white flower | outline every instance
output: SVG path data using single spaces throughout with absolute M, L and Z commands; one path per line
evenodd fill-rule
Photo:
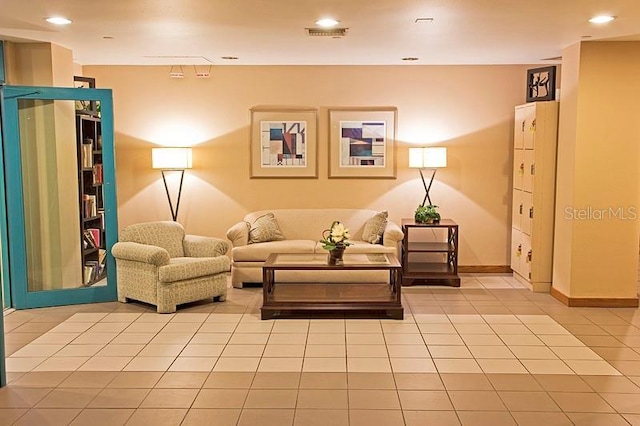
M 339 243 L 349 239 L 350 238 L 349 231 L 342 223 L 338 223 L 334 225 L 334 226 L 331 230 L 331 237 L 334 242 Z

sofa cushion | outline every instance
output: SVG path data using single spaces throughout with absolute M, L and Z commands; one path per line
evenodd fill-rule
M 169 283 L 197 278 L 208 276 L 229 271 L 230 267 L 229 257 L 225 256 L 219 256 L 217 257 L 198 258 L 180 257 L 171 259 L 169 264 L 158 267 L 158 280 L 162 283 Z
M 384 211 L 378 213 L 373 217 L 366 222 L 365 226 L 363 231 L 362 240 L 368 242 L 372 244 L 378 244 L 382 242 L 382 237 L 387 224 L 388 212 Z
M 283 240 L 281 241 L 276 241 L 252 244 L 245 246 L 240 246 L 232 248 L 232 255 L 234 262 L 264 262 L 271 253 L 314 253 L 316 242 L 309 240 Z
M 249 239 L 248 243 L 250 244 L 273 241 L 279 241 L 284 239 L 284 238 L 277 221 L 273 213 L 266 213 L 258 218 L 249 225 Z

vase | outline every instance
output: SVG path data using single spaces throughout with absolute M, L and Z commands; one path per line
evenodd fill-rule
M 329 257 L 328 264 L 331 265 L 343 265 L 343 258 L 344 252 L 346 247 L 342 246 L 337 246 L 335 249 L 329 250 Z

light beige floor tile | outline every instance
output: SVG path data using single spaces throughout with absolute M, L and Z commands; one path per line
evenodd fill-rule
M 53 332 L 81 333 L 86 331 L 96 324 L 93 322 L 71 322 L 67 321 L 59 324 L 55 327 L 48 331 Z
M 524 360 L 524 359 L 553 360 L 557 360 L 558 356 L 546 346 L 509 346 L 510 351 L 514 353 L 517 358 Z
M 446 389 L 449 390 L 493 390 L 491 383 L 485 374 L 472 374 L 450 373 L 441 373 L 440 376 Z
M 92 357 L 78 368 L 79 371 L 121 371 L 135 358 L 124 356 L 125 357 L 120 356 L 106 357 L 95 356 Z
M 224 345 L 200 345 L 190 344 L 186 345 L 180 354 L 180 356 L 193 357 L 219 357 L 222 352 L 224 348 Z
M 450 324 L 450 321 L 447 315 L 443 314 L 414 314 L 414 319 L 417 324 Z
M 377 334 L 373 333 L 361 334 L 351 333 L 347 333 L 346 336 L 346 343 L 349 345 L 365 344 L 366 345 L 385 344 L 384 334 L 379 333 Z
M 217 372 L 215 371 L 210 373 L 202 388 L 219 388 L 223 389 L 227 388 L 232 389 L 246 389 L 250 388 L 255 375 L 255 372 Z
M 640 414 L 640 399 L 637 394 L 619 393 L 601 393 L 600 396 L 614 409 L 619 413 L 632 414 Z
M 115 332 L 93 332 L 89 331 L 82 334 L 72 341 L 71 344 L 77 344 L 81 345 L 92 344 L 101 344 L 105 345 L 111 342 L 117 337 L 119 333 Z
M 460 324 L 453 324 L 458 333 L 462 335 L 480 334 L 485 335 L 491 335 L 495 334 L 493 330 L 489 325 L 485 324 L 471 324 L 464 323 Z
M 294 426 L 323 426 L 327 425 L 336 426 L 349 426 L 349 412 L 346 410 L 339 410 L 333 409 L 329 410 L 321 409 L 302 409 L 298 408 L 295 412 Z
M 262 372 L 298 372 L 302 371 L 303 361 L 303 357 L 295 358 L 274 358 L 262 358 L 258 367 L 257 371 Z
M 488 323 L 492 325 L 495 324 L 521 324 L 521 321 L 514 315 L 482 315 L 483 319 Z
M 138 322 L 138 321 L 129 325 L 124 331 L 124 333 L 157 333 L 161 331 L 166 324 L 167 323 L 161 322 Z
M 190 408 L 199 392 L 199 389 L 173 389 L 152 389 L 147 395 L 140 405 L 141 408 Z
M 137 357 L 174 357 L 178 356 L 185 346 L 181 344 L 148 344 L 138 353 Z
M 581 378 L 573 374 L 565 375 L 560 375 L 549 374 L 545 375 L 535 375 L 534 377 L 546 391 L 569 392 L 593 392 L 592 388 Z
M 406 426 L 420 426 L 427 425 L 450 426 L 459 426 L 460 423 L 456 414 L 455 411 L 410 411 L 404 410 L 403 413 Z
M 43 362 L 48 358 L 45 357 L 32 357 L 28 358 L 7 358 L 5 362 L 6 372 L 28 372 L 33 370 L 37 366 Z
M 188 411 L 186 408 L 170 409 L 163 409 L 165 408 L 155 409 L 142 408 L 136 410 L 129 419 L 126 424 L 128 426 L 146 426 L 150 425 L 159 426 L 180 426 Z
M 425 345 L 404 345 L 388 344 L 387 346 L 388 356 L 391 358 L 430 358 L 431 356 Z
M 347 357 L 347 372 L 386 372 L 391 373 L 391 366 L 388 358 L 365 358 Z
M 32 370 L 35 371 L 74 371 L 76 370 L 90 359 L 89 357 L 51 357 L 41 363 Z
M 55 353 L 54 357 L 90 357 L 95 355 L 99 353 L 105 345 L 99 344 L 95 345 L 69 345 L 65 346 L 59 351 Z
M 224 345 L 229 341 L 231 337 L 231 333 L 196 333 L 193 337 L 189 343 L 189 345 L 198 344 L 196 345 L 206 344 L 219 344 Z
M 150 391 L 150 389 L 135 389 L 107 388 L 100 391 L 91 401 L 88 406 L 90 408 L 138 408 Z
M 285 345 L 267 344 L 262 357 L 269 358 L 275 357 L 280 358 L 290 357 L 293 358 L 301 358 L 305 356 L 305 345 Z
M 202 325 L 201 323 L 181 322 L 177 322 L 173 321 L 163 326 L 161 333 L 190 333 L 195 334 Z
M 0 408 L 0 425 L 7 426 L 11 425 L 28 411 L 26 408 Z M 78 411 L 80 410 L 75 410 Z
M 298 391 L 297 389 L 251 389 L 248 394 L 244 405 L 244 409 L 271 408 L 295 408 Z
M 116 376 L 107 386 L 107 388 L 153 388 L 162 376 L 163 372 L 118 372 Z
M 350 410 L 358 410 L 362 409 L 366 410 L 370 409 L 375 410 L 389 410 L 400 409 L 400 404 L 397 391 L 393 390 L 353 390 L 349 389 L 348 392 Z
M 387 350 L 386 345 L 352 345 L 348 344 L 346 347 L 347 353 L 347 357 L 359 358 L 368 357 L 378 357 L 388 358 L 388 354 Z
M 256 357 L 248 357 L 246 358 L 220 358 L 214 367 L 214 371 L 226 371 L 249 372 L 255 372 L 257 369 L 259 364 L 260 358 Z
M 529 335 L 533 334 L 531 330 L 522 324 L 490 324 L 491 327 L 495 333 L 501 336 L 504 335 Z
M 225 313 L 220 313 L 214 312 L 209 315 L 205 321 L 206 322 L 216 322 L 239 323 L 242 318 L 243 314 Z
M 307 343 L 307 334 L 303 333 L 273 333 L 269 336 L 268 343 L 269 345 L 274 344 L 290 344 L 303 345 Z M 318 334 L 313 335 L 313 340 L 317 340 Z M 341 343 L 344 344 L 344 337 Z
M 212 371 L 215 365 L 218 360 L 218 357 L 188 357 L 178 356 L 169 368 L 169 371 L 194 372 L 208 372 Z
M 384 337 L 386 344 L 391 345 L 425 345 L 424 340 L 422 334 L 402 334 L 385 334 Z
M 191 409 L 187 413 L 181 426 L 199 426 L 203 425 L 218 426 L 236 426 L 241 412 L 241 409 Z
M 194 333 L 182 332 L 184 333 L 169 333 L 161 332 L 156 334 L 150 342 L 150 344 L 180 345 L 186 345 L 193 337 Z
M 560 359 L 567 360 L 603 360 L 597 353 L 586 347 L 549 347 Z
M 109 344 L 100 348 L 103 348 L 93 355 L 100 357 L 132 357 L 137 355 L 146 345 L 140 344 L 131 344 L 125 345 L 113 344 Z M 86 346 L 88 345 L 74 345 L 66 347 L 79 347 Z
M 265 344 L 228 344 L 224 349 L 220 357 L 261 357 L 263 353 L 265 348 Z
M 428 349 L 432 358 L 448 358 L 452 359 L 459 358 L 473 358 L 472 354 L 469 351 L 466 346 L 459 346 L 437 345 L 430 346 L 429 344 Z
M 110 408 L 106 409 L 96 408 L 89 408 L 83 410 L 70 424 L 70 426 L 116 426 L 128 424 L 127 421 L 133 414 L 135 410 L 130 408 L 128 409 L 116 409 Z
M 496 391 L 487 391 L 481 390 L 477 391 L 471 390 L 449 390 L 448 393 L 456 410 L 469 411 L 469 410 L 488 411 L 505 411 L 507 410 Z
M 587 413 L 610 412 L 614 412 L 613 408 L 600 396 L 595 393 L 560 392 L 550 392 L 549 394 L 564 412 L 582 412 Z
M 521 361 L 527 370 L 532 374 L 572 374 L 572 370 L 561 360 L 540 360 L 522 359 Z
M 526 324 L 529 329 L 536 335 L 566 335 L 570 334 L 565 328 L 555 322 L 554 324 Z
M 202 389 L 198 394 L 193 404 L 192 408 L 242 408 L 249 391 L 246 389 Z
M 461 337 L 464 342 L 467 346 L 503 346 L 505 343 L 501 338 L 494 334 L 462 334 Z
M 612 426 L 627 426 L 628 424 L 621 415 L 617 414 L 593 413 L 567 413 L 567 415 L 576 426 L 591 426 L 595 425 Z
M 382 329 L 385 334 L 420 334 L 420 331 L 416 324 L 410 323 L 405 324 L 391 323 L 382 323 Z
M 33 340 L 32 344 L 39 345 L 64 345 L 68 344 L 81 335 L 81 333 L 75 332 L 70 333 L 70 332 L 63 333 L 59 332 L 54 333 L 48 332 Z M 93 343 L 92 341 L 88 343 Z
M 408 390 L 400 390 L 398 393 L 403 411 L 404 410 L 453 410 L 453 407 L 446 391 Z
M 461 337 L 457 334 L 422 334 L 423 338 L 427 345 L 465 345 L 465 344 Z
M 324 333 L 345 333 L 345 324 L 344 320 L 311 320 L 309 327 L 309 334 Z
M 135 357 L 122 369 L 125 371 L 167 371 L 168 369 L 175 359 L 175 357 Z
M 155 313 L 144 313 L 137 318 L 133 323 L 160 323 L 165 324 L 171 321 L 176 314 L 165 314 L 159 315 Z
M 394 373 L 434 373 L 437 371 L 434 363 L 432 359 L 428 358 L 390 358 L 391 367 Z
M 155 388 L 194 389 L 200 389 L 205 382 L 209 374 L 205 372 L 166 372 L 161 378 L 155 386 Z
M 514 426 L 517 424 L 510 413 L 497 411 L 459 411 L 457 413 L 462 426 Z
M 372 409 L 366 410 L 356 409 L 354 410 L 349 410 L 349 426 L 370 426 L 374 425 L 395 426 L 404 426 L 404 421 L 401 410 L 380 410 Z
M 419 329 L 422 334 L 457 334 L 457 331 L 453 325 L 448 322 L 446 323 L 422 323 L 418 324 Z
M 499 373 L 512 374 L 514 373 L 527 374 L 528 372 L 521 362 L 517 360 L 501 359 L 476 359 L 481 368 L 484 373 Z
M 510 411 L 516 412 L 520 411 L 537 412 L 551 412 L 560 411 L 560 409 L 550 396 L 545 392 L 540 391 L 536 392 L 522 391 L 499 391 L 499 395 L 503 402 Z
M 585 345 L 580 341 L 580 340 L 569 334 L 551 334 L 547 335 L 537 335 L 538 338 L 543 341 L 546 345 L 551 347 L 556 346 L 577 346 L 581 347 Z
M 438 374 L 436 373 L 394 373 L 396 386 L 398 390 L 444 390 L 444 386 Z
M 128 333 L 124 332 L 119 335 L 109 343 L 117 345 L 126 344 L 147 344 L 155 337 L 155 333 Z
M 479 359 L 516 359 L 515 355 L 510 351 L 508 347 L 504 346 L 470 346 L 468 347 L 474 358 Z
M 10 383 L 12 388 L 20 387 L 29 388 L 53 388 L 58 386 L 72 374 L 71 372 L 58 371 L 54 372 L 31 372 L 25 373 L 18 377 Z
M 99 321 L 108 315 L 107 313 L 75 313 L 65 321 L 65 323 L 70 322 L 94 323 Z
M 271 333 L 283 333 L 287 334 L 296 333 L 301 333 L 305 334 L 308 333 L 309 325 L 309 320 L 288 320 L 284 321 L 275 321 L 271 330 Z
M 100 322 L 93 325 L 87 332 L 90 333 L 119 333 L 126 329 L 129 325 L 129 323 L 118 323 Z
M 209 318 L 210 314 L 206 313 L 187 313 L 177 312 L 170 321 L 173 323 L 202 323 Z
M 63 344 L 33 344 L 33 343 L 25 346 L 21 349 L 12 354 L 11 357 L 15 358 L 30 357 L 49 357 L 53 355 L 58 352 L 66 346 Z
M 382 324 L 378 321 L 362 321 L 346 320 L 346 333 L 371 333 L 378 334 L 382 333 Z
M 102 390 L 95 388 L 58 388 L 53 390 L 41 399 L 36 405 L 37 408 L 83 408 Z
M 582 379 L 592 388 L 597 392 L 620 393 L 640 393 L 640 387 L 639 387 L 626 377 L 618 376 L 582 376 Z
M 346 358 L 313 358 L 305 357 L 303 364 L 303 372 L 346 372 Z
M 347 376 L 346 372 L 302 372 L 300 380 L 300 389 L 347 389 Z
M 512 416 L 516 419 L 518 426 L 536 426 L 540 425 L 557 426 L 570 426 L 574 424 L 570 420 L 564 413 L 550 412 L 511 412 Z
M 103 317 L 99 322 L 123 322 L 130 323 L 134 321 L 140 317 L 141 313 L 121 313 L 115 312 L 117 313 L 110 313 Z
M 29 411 L 18 420 L 14 425 L 25 426 L 37 425 L 48 426 L 67 425 L 71 423 L 74 418 L 82 411 L 78 408 L 37 408 Z
M 298 389 L 300 381 L 301 373 L 299 372 L 266 372 L 258 371 L 255 375 L 253 382 L 251 384 L 251 388 L 256 389 Z
M 30 408 L 43 399 L 46 395 L 53 390 L 50 388 L 23 388 L 5 387 L 0 389 L 0 408 Z
M 237 323 L 208 322 L 204 322 L 198 329 L 198 333 L 233 333 L 236 329 L 238 325 Z
M 486 376 L 496 390 L 501 391 L 542 391 L 543 389 L 533 376 L 528 374 L 505 374 L 500 373 L 496 374 L 486 374 Z
M 269 338 L 269 334 L 245 333 L 243 334 L 233 334 L 229 342 L 230 345 L 266 345 Z
M 393 374 L 389 373 L 355 372 L 349 372 L 347 375 L 348 385 L 349 389 L 396 389 L 394 378 Z
M 329 409 L 346 410 L 348 407 L 348 395 L 346 390 L 323 390 L 301 389 L 299 392 L 297 402 L 297 408 L 302 409 Z
M 244 409 L 241 414 L 238 422 L 238 426 L 252 426 L 256 425 L 265 426 L 289 426 L 293 425 L 293 422 L 295 410 L 291 409 Z
M 270 322 L 250 323 L 242 322 L 235 328 L 235 333 L 271 333 L 274 323 Z
M 326 344 L 320 345 L 314 344 L 310 344 L 306 346 L 305 355 L 307 357 L 317 358 L 334 357 L 346 357 L 346 346 L 343 344 Z
M 612 376 L 621 375 L 621 373 L 604 360 L 597 361 L 591 360 L 563 360 L 576 374 L 583 375 L 603 375 Z
M 510 346 L 545 346 L 545 343 L 540 340 L 539 338 L 534 335 L 530 334 L 520 334 L 516 335 L 508 334 L 501 334 L 500 337 L 504 344 Z

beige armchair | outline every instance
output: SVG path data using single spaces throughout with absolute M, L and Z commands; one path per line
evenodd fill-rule
M 116 261 L 118 300 L 126 304 L 128 298 L 156 305 L 158 313 L 175 313 L 177 305 L 209 298 L 216 298 L 220 301 L 225 301 L 227 292 L 227 274 L 230 269 L 230 260 L 225 254 L 228 249 L 228 243 L 222 239 L 189 235 L 185 235 L 184 228 L 178 222 L 163 221 L 131 225 L 121 231 L 118 243 L 113 246 L 112 253 Z

